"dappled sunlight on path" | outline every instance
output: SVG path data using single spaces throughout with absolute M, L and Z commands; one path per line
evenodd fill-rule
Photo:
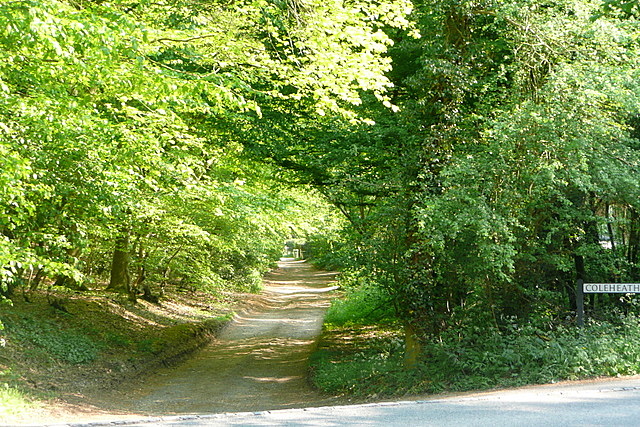
M 336 288 L 333 283 L 336 273 L 317 271 L 305 262 L 286 260 L 279 262 L 279 268 L 266 276 L 264 291 L 222 331 L 217 339 L 181 365 L 165 369 L 140 384 L 133 390 L 122 390 L 110 399 L 111 410 L 144 414 L 169 414 L 208 413 L 289 408 L 329 403 L 310 387 L 307 380 L 308 358 L 314 347 L 316 339 L 321 330 L 323 316 L 330 303 L 331 294 Z

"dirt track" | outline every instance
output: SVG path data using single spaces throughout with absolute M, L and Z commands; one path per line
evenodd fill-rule
M 244 313 L 240 313 L 232 323 L 223 330 L 220 337 L 179 366 L 166 369 L 137 385 L 135 390 L 122 390 L 107 403 L 111 409 L 120 412 L 161 415 L 166 414 L 207 413 L 249 411 L 298 407 L 328 403 L 307 384 L 307 361 L 321 328 L 323 315 L 329 304 L 334 274 L 315 270 L 304 262 L 287 261 L 280 263 L 280 268 L 265 276 L 265 289 L 261 296 L 253 301 Z

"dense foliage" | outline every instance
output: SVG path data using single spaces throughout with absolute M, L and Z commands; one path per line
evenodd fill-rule
M 450 85 L 459 95 L 442 109 L 438 127 L 431 135 L 447 148 L 445 166 L 423 170 L 427 180 L 420 186 L 413 215 L 417 237 L 412 249 L 418 269 L 411 273 L 411 280 L 421 289 L 409 289 L 409 293 L 423 295 L 431 313 L 428 330 L 434 332 L 475 319 L 501 326 L 514 316 L 521 319 L 549 315 L 562 320 L 575 306 L 575 284 L 577 277 L 589 281 L 638 281 L 636 215 L 638 207 L 636 118 L 638 113 L 636 22 L 603 17 L 596 19 L 600 6 L 592 2 L 563 2 L 542 5 L 528 1 L 515 4 L 471 4 L 452 15 L 450 9 L 440 16 L 458 35 L 465 35 L 464 46 L 451 35 L 442 40 L 442 50 L 452 52 L 456 61 L 462 61 L 460 81 Z
M 46 285 L 82 289 L 100 282 L 110 289 L 153 300 L 168 281 L 210 290 L 231 287 L 255 290 L 261 274 L 280 253 L 287 239 L 321 264 L 345 269 L 344 281 L 353 302 L 374 298 L 376 321 L 399 319 L 404 326 L 409 365 L 432 344 L 480 327 L 491 337 L 527 330 L 531 324 L 555 331 L 572 324 L 576 307 L 575 280 L 619 282 L 640 280 L 640 73 L 638 4 L 634 1 L 539 0 L 344 0 L 129 1 L 19 0 L 0 4 L 0 293 L 6 297 Z M 631 297 L 602 295 L 586 301 L 589 314 L 637 311 Z
M 391 102 L 402 110 L 395 115 L 370 105 L 361 112 L 376 121 L 374 125 L 352 127 L 348 139 L 357 154 L 342 162 L 353 162 L 348 168 L 324 167 L 327 179 L 319 180 L 317 171 L 308 169 L 311 179 L 335 199 L 351 220 L 350 255 L 340 257 L 359 272 L 365 265 L 367 278 L 385 290 L 411 335 L 415 333 L 425 342 L 450 330 L 471 325 L 491 325 L 504 330 L 514 317 L 524 324 L 543 318 L 556 325 L 574 317 L 576 279 L 597 282 L 638 281 L 638 106 L 638 22 L 633 15 L 616 13 L 620 5 L 612 2 L 604 6 L 592 1 L 520 2 L 443 0 L 436 2 L 415 2 L 414 20 L 420 39 L 401 31 L 387 30 L 396 43 L 390 52 L 395 67 L 389 75 L 395 84 Z M 588 311 L 634 310 L 627 297 L 603 295 L 588 300 Z M 327 151 L 333 153 L 338 142 L 331 140 Z
M 327 393 L 363 397 L 396 397 L 411 394 L 437 393 L 445 391 L 464 391 L 557 382 L 561 380 L 608 376 L 637 375 L 640 371 L 638 360 L 640 344 L 638 319 L 625 318 L 624 320 L 595 322 L 583 331 L 572 327 L 561 327 L 553 331 L 531 325 L 522 327 L 512 324 L 502 330 L 472 326 L 445 333 L 440 340 L 424 344 L 425 361 L 410 371 L 404 367 L 402 331 L 388 324 L 374 329 L 360 326 L 356 329 L 347 325 L 332 326 L 325 332 L 323 344 L 312 360 L 313 378 L 315 385 Z
M 294 102 L 318 112 L 344 110 L 343 103 L 358 103 L 358 91 L 369 91 L 382 100 L 388 80 L 384 75 L 390 61 L 380 55 L 389 39 L 374 28 L 378 18 L 404 26 L 404 5 L 358 3 L 349 7 L 316 2 L 240 1 L 229 4 L 213 2 L 85 2 L 44 0 L 4 2 L 0 7 L 0 261 L 0 295 L 11 296 L 17 289 L 34 290 L 45 284 L 82 289 L 108 278 L 108 289 L 153 299 L 167 281 L 214 289 L 227 286 L 255 290 L 261 275 L 280 254 L 286 237 L 301 237 L 338 222 L 327 206 L 312 190 L 295 190 L 279 182 L 275 169 L 246 157 L 241 143 L 243 136 L 227 124 L 240 119 L 261 122 L 261 103 Z

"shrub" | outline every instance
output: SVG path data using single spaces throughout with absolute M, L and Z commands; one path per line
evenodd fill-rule
M 389 295 L 378 286 L 373 284 L 368 274 L 362 270 L 352 270 L 341 274 L 339 280 L 339 284 L 345 291 L 344 298 L 334 300 L 325 317 L 325 323 L 329 325 L 361 324 L 366 325 L 387 321 L 395 317 L 392 304 Z

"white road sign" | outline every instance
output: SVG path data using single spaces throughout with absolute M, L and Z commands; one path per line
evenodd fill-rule
M 586 293 L 640 293 L 640 283 L 583 283 L 583 292 Z

